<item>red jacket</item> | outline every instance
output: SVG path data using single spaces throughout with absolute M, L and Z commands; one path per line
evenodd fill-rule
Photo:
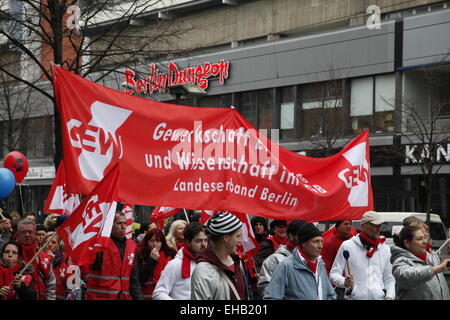
M 56 266 L 54 266 L 53 271 L 55 275 L 56 281 L 56 300 L 64 300 L 67 294 L 66 290 L 67 286 L 66 284 L 67 278 L 68 276 L 66 272 L 67 268 L 67 264 L 65 262 L 61 262 Z
M 103 255 L 103 259 L 100 270 L 94 270 L 90 269 L 86 277 L 87 283 L 87 287 L 86 300 L 131 300 L 130 289 L 130 279 L 134 264 L 136 244 L 132 239 L 127 239 L 126 244 L 123 261 L 121 262 L 120 253 L 116 245 L 112 240 L 108 238 L 102 251 Z
M 330 273 L 332 266 L 338 250 L 343 242 L 349 238 L 343 238 L 337 233 L 335 226 L 327 231 L 322 234 L 323 238 L 323 248 L 321 252 L 321 255 L 326 267 L 327 272 Z M 351 237 L 357 234 L 356 230 L 352 226 L 352 229 L 350 237 Z
M 29 300 L 35 299 L 36 296 L 33 288 L 32 279 L 32 275 L 25 272 L 22 277 L 23 287 L 25 286 L 27 288 L 21 288 L 22 295 L 22 299 L 19 295 L 17 291 L 18 290 L 11 286 L 8 296 L 1 299 L 6 300 L 26 300 L 31 299 Z M 25 265 L 23 264 L 18 264 L 17 266 L 10 268 L 5 267 L 0 264 L 0 287 L 6 286 L 10 286 L 11 282 L 14 280 L 15 274 L 20 272 Z
M 52 258 L 46 253 L 43 250 L 38 256 L 32 263 L 33 269 L 33 276 L 34 288 L 37 294 L 37 300 L 47 300 L 47 290 L 46 285 L 44 281 L 49 280 L 49 278 L 54 276 L 51 267 L 51 262 Z M 38 250 L 36 242 L 30 245 L 21 244 L 23 248 L 23 262 L 28 263 L 34 256 Z

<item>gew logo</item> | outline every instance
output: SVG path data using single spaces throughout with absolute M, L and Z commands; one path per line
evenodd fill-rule
M 125 122 L 132 112 L 132 111 L 96 101 L 91 106 L 91 112 L 92 118 L 87 125 L 76 119 L 72 119 L 67 122 L 67 128 L 71 145 L 75 148 L 82 149 L 78 159 L 79 168 L 83 177 L 88 180 L 99 181 L 103 180 L 105 168 L 111 163 L 112 159 L 121 159 L 123 155 L 123 147 L 121 137 L 116 135 L 117 129 Z
M 357 145 L 343 154 L 343 157 L 352 165 L 338 172 L 338 178 L 343 181 L 346 187 L 350 189 L 350 192 L 348 196 L 348 201 L 351 207 L 363 207 L 368 205 L 369 177 L 370 176 L 369 169 L 369 165 L 366 159 L 366 142 Z

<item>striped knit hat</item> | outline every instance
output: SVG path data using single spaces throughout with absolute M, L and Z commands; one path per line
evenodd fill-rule
M 229 213 L 225 213 L 219 212 L 219 213 L 210 218 L 207 224 L 208 230 L 214 235 L 223 235 L 232 233 L 240 229 L 243 223 L 235 216 Z

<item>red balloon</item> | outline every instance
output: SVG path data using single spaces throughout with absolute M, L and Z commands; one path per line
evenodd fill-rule
M 15 177 L 17 183 L 18 182 L 22 182 L 27 174 L 28 170 L 29 167 L 27 158 L 21 153 L 17 151 L 14 151 L 7 154 L 3 162 L 4 168 L 11 170 Z

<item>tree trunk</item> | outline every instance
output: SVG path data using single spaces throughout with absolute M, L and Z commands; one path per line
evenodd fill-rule
M 431 222 L 432 200 L 432 190 L 433 174 L 432 170 L 430 171 L 429 171 L 427 175 L 426 188 L 426 223 L 429 227 Z

